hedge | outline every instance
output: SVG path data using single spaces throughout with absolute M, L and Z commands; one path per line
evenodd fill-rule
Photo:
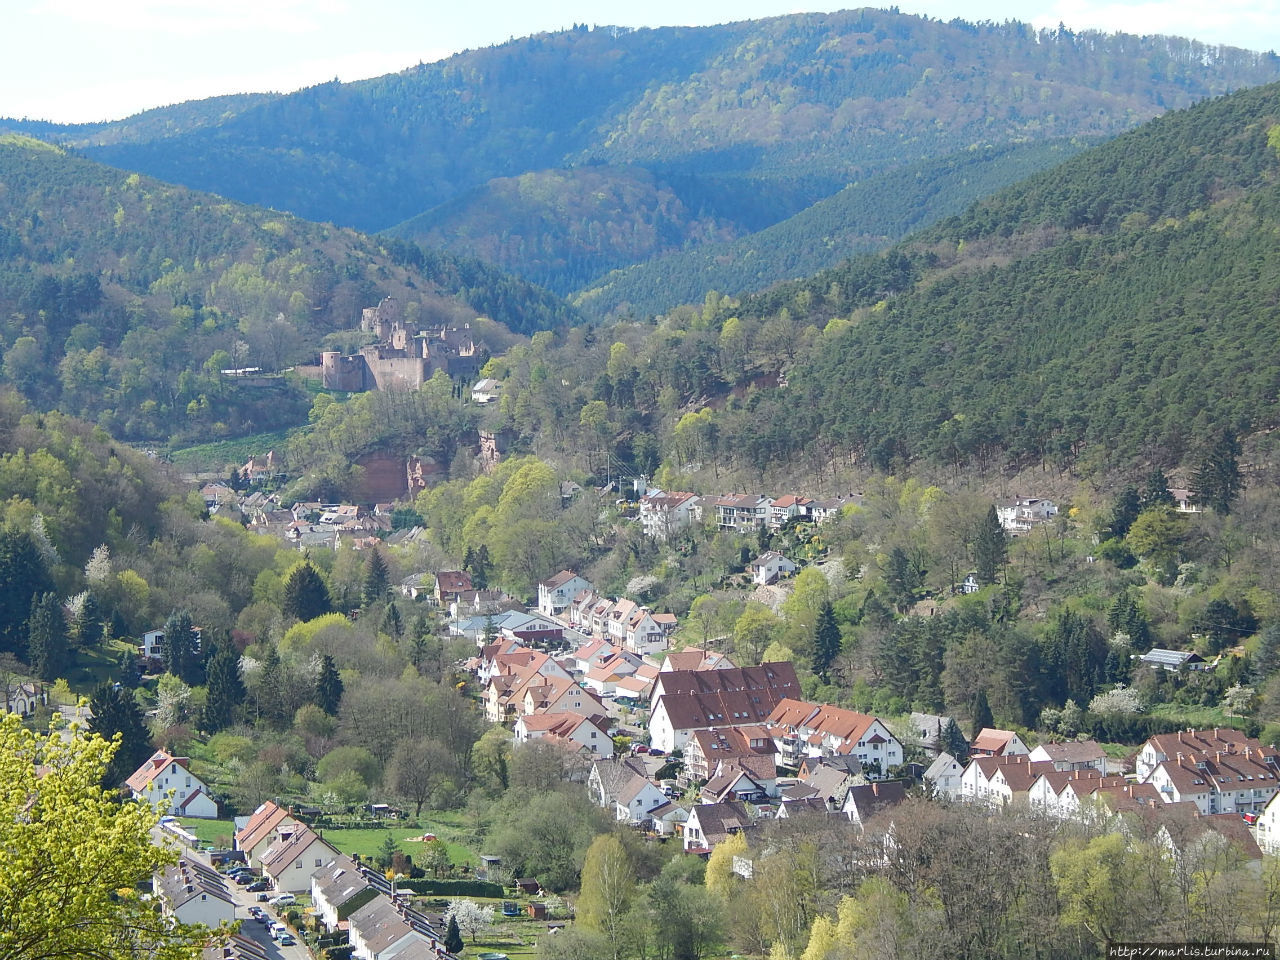
M 419 879 L 396 880 L 397 889 L 410 891 L 418 894 L 451 897 L 470 897 L 501 898 L 506 894 L 501 884 L 479 880 L 419 878 Z

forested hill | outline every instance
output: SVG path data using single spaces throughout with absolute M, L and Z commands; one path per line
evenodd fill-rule
M 803 14 L 703 28 L 579 29 L 529 37 L 368 81 L 324 84 L 288 95 L 180 105 L 115 123 L 39 131 L 113 165 L 313 219 L 368 229 L 386 229 L 493 180 L 564 168 L 642 166 L 656 177 L 655 190 L 672 191 L 687 213 L 674 240 L 719 239 L 724 226 L 743 234 L 782 220 L 845 186 L 897 167 L 943 157 L 969 148 L 1065 137 L 1114 135 L 1170 108 L 1280 77 L 1280 58 L 1180 39 L 1034 30 L 1026 25 L 949 23 L 865 8 L 830 14 Z M 584 219 L 584 236 L 594 224 L 599 242 L 579 253 L 558 249 L 530 270 L 555 273 L 557 259 L 583 264 L 571 281 L 583 287 L 609 250 L 610 229 L 644 229 L 647 207 L 613 218 Z M 568 175 L 560 180 L 568 203 L 580 186 Z
M 3 377 L 42 409 L 57 407 L 101 424 L 120 438 L 153 440 L 188 433 L 204 437 L 270 429 L 304 420 L 309 398 L 282 380 L 244 389 L 219 376 L 219 368 L 256 366 L 271 374 L 294 362 L 312 362 L 325 338 L 349 346 L 363 307 L 395 295 L 422 324 L 472 320 L 481 313 L 527 333 L 571 320 L 564 302 L 479 264 L 396 241 L 378 241 L 346 229 L 316 224 L 103 166 L 37 140 L 10 135 L 0 138 L 0 346 Z M 491 324 L 495 350 L 510 335 Z
M 1141 457 L 1171 465 L 1215 427 L 1258 430 L 1277 422 L 1280 368 L 1275 349 L 1276 309 L 1280 287 L 1280 84 L 1243 92 L 1163 117 L 971 208 L 884 255 L 859 258 L 801 283 L 783 286 L 738 305 L 739 325 L 785 322 L 797 331 L 816 325 L 826 330 L 789 371 L 789 387 L 757 393 L 736 418 L 747 457 L 784 456 L 816 438 L 833 447 L 863 452 L 881 464 L 921 456 L 955 463 L 1047 459 L 1064 464 L 1082 455 L 1100 463 Z

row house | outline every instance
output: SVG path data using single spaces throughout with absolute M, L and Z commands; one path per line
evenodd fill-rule
M 182 856 L 179 861 L 164 868 L 153 880 L 153 887 L 165 914 L 184 924 L 199 924 L 211 929 L 234 922 L 236 904 L 234 896 L 228 888 L 225 876 L 199 860 Z
M 569 624 L 599 639 L 604 639 L 615 645 L 640 656 L 650 655 L 667 649 L 677 625 L 677 618 L 671 614 L 657 614 L 627 598 L 610 599 L 596 594 L 592 591 L 583 591 L 574 597 L 565 611 Z
M 313 873 L 311 879 L 311 895 L 316 914 L 326 926 L 335 929 L 355 911 L 377 897 L 378 892 L 363 876 L 357 864 L 343 854 Z
M 279 831 L 276 839 L 261 856 L 261 865 L 264 875 L 278 892 L 302 893 L 310 890 L 312 873 L 338 856 L 338 851 L 326 842 L 320 835 L 304 824 L 295 824 L 289 832 Z
M 1138 753 L 1135 764 L 1135 772 L 1138 780 L 1143 781 L 1149 777 L 1157 765 L 1180 753 L 1243 752 L 1247 747 L 1255 757 L 1260 757 L 1280 772 L 1280 751 L 1262 745 L 1258 740 L 1232 728 L 1223 727 L 1200 730 L 1188 729 L 1169 734 L 1154 735 L 1148 739 Z
M 1272 758 L 1246 746 L 1238 752 L 1228 751 L 1181 753 L 1159 763 L 1143 781 L 1155 787 L 1167 802 L 1194 802 L 1202 814 L 1237 813 L 1259 814 L 1280 789 L 1280 775 Z
M 685 492 L 658 492 L 641 497 L 638 507 L 638 515 L 644 533 L 651 538 L 662 541 L 700 521 L 702 517 L 701 500 L 696 494 Z
M 777 771 L 769 757 L 748 756 L 720 761 L 710 778 L 700 791 L 700 802 L 705 803 L 715 803 L 731 800 L 753 803 L 763 803 L 778 797 Z
M 1058 514 L 1058 509 L 1054 502 L 1049 499 L 1021 497 L 1016 496 L 1012 499 L 995 503 L 997 518 L 1002 528 L 1007 532 L 1015 535 L 1030 532 L 1036 524 L 1046 522 Z
M 1051 761 L 1056 771 L 1069 772 L 1087 769 L 1092 769 L 1104 776 L 1106 772 L 1106 755 L 1099 743 L 1091 740 L 1043 744 L 1030 751 L 1029 757 L 1033 761 Z
M 651 745 L 668 752 L 684 747 L 693 731 L 739 725 L 764 723 L 780 700 L 799 693 L 799 684 L 790 661 L 752 667 L 712 670 L 660 672 L 654 684 L 649 727 Z
M 684 753 L 686 775 L 693 781 L 709 781 L 718 766 L 723 763 L 749 757 L 761 757 L 766 759 L 770 765 L 775 765 L 777 749 L 768 729 L 764 724 L 733 726 L 694 731 L 686 742 Z
M 609 723 L 607 717 L 600 715 L 588 716 L 572 711 L 555 713 L 535 713 L 522 716 L 515 722 L 514 733 L 516 743 L 522 744 L 535 740 L 561 744 L 576 752 L 588 752 L 597 758 L 611 758 L 615 754 L 613 739 L 608 735 Z
M 796 699 L 785 699 L 776 706 L 767 720 L 779 752 L 781 764 L 798 767 L 806 758 L 841 755 L 856 758 L 869 776 L 883 777 L 888 770 L 903 763 L 902 745 L 885 724 L 876 717 L 850 710 Z
M 924 772 L 923 779 L 934 796 L 952 800 L 960 798 L 962 789 L 961 785 L 964 767 L 954 756 L 943 750 Z
M 1013 754 L 1005 756 L 984 756 L 973 759 L 966 768 L 961 778 L 960 799 L 972 802 L 980 802 L 995 806 L 1002 806 L 1018 801 L 1029 802 L 1030 790 L 1040 775 L 1055 770 L 1051 761 L 1031 761 L 1026 754 Z
M 234 837 L 234 848 L 243 853 L 247 865 L 256 869 L 261 867 L 261 856 L 276 839 L 280 828 L 292 829 L 299 823 L 287 810 L 271 801 L 266 801 L 257 807 Z
M 736 665 L 727 655 L 700 648 L 689 648 L 684 650 L 668 652 L 660 665 L 660 672 L 714 670 L 736 669 Z

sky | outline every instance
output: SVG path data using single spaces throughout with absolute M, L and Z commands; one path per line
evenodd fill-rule
M 803 0 L 654 0 L 641 4 L 601 0 L 469 0 L 449 3 L 441 0 L 6 0 L 4 53 L 0 58 L 0 116 L 72 122 L 118 119 L 152 107 L 223 94 L 292 90 L 337 78 L 345 82 L 389 73 L 465 50 L 581 23 L 632 26 L 703 25 L 807 11 L 829 11 L 860 4 L 807 3 Z M 898 0 L 900 11 L 945 19 L 960 18 L 972 21 L 1018 19 L 1040 26 L 1183 35 L 1206 42 L 1262 50 L 1280 49 L 1280 0 L 985 0 Z

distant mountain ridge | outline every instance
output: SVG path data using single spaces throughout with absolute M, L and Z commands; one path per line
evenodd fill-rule
M 328 83 L 284 96 L 226 98 L 166 108 L 115 123 L 60 128 L 6 120 L 2 126 L 39 132 L 99 160 L 239 200 L 291 211 L 309 219 L 381 231 L 447 204 L 460 231 L 483 213 L 500 181 L 555 171 L 564 196 L 548 195 L 544 209 L 522 208 L 527 224 L 553 218 L 558 204 L 580 193 L 590 165 L 644 169 L 657 179 L 623 218 L 582 216 L 577 230 L 546 231 L 544 248 L 503 262 L 529 276 L 550 277 L 560 291 L 591 288 L 629 255 L 646 259 L 761 230 L 854 183 L 975 148 L 992 150 L 992 163 L 1004 162 L 1000 147 L 1011 143 L 1114 135 L 1166 110 L 1280 77 L 1278 57 L 1179 39 L 1034 30 L 1026 25 L 949 23 L 882 10 L 861 9 L 829 14 L 803 14 L 701 28 L 573 30 L 530 37 L 354 84 Z M 671 243 L 618 244 L 607 233 L 654 223 L 655 198 L 670 189 L 686 211 L 669 219 Z M 458 239 L 464 250 L 503 249 L 502 231 Z M 890 228 L 870 226 L 867 234 L 893 236 Z M 430 216 L 421 222 L 430 231 L 440 224 Z

